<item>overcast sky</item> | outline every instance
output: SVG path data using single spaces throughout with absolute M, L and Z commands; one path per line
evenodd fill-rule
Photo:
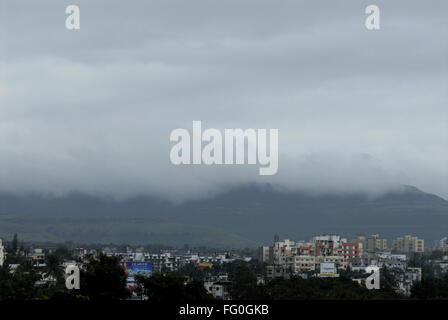
M 75 190 L 97 194 L 124 196 L 147 193 L 178 198 L 208 194 L 230 184 L 245 182 L 266 182 L 313 191 L 366 191 L 377 193 L 402 184 L 410 184 L 448 199 L 448 2 L 444 0 L 429 1 L 327 0 L 267 0 L 43 1 L 0 0 L 0 191 L 35 191 L 61 194 Z M 201 120 L 203 128 L 279 128 L 279 170 L 276 176 L 258 176 L 258 165 L 232 166 L 173 166 L 169 159 L 171 130 L 178 128 L 191 130 L 192 120 Z M 365 7 L 374 3 L 381 8 L 381 31 L 369 31 L 364 27 Z M 65 28 L 65 6 L 77 4 L 81 11 L 81 30 L 70 31 Z

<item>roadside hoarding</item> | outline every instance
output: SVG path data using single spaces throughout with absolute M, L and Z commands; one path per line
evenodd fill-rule
M 324 263 L 320 263 L 320 272 L 319 276 L 322 277 L 333 277 L 337 276 L 336 273 L 335 263 L 333 262 L 322 262 Z
M 128 278 L 128 282 L 134 282 L 135 278 L 134 280 L 135 275 L 140 274 L 146 276 L 150 276 L 152 272 L 152 262 L 123 262 L 119 264 L 123 267 Z

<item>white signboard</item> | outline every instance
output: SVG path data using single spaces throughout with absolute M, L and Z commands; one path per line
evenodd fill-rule
M 335 275 L 335 263 L 333 262 L 326 262 L 324 263 L 320 263 L 320 275 L 325 276 L 325 275 L 330 276 Z

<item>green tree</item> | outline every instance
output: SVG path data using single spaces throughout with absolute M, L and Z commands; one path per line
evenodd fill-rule
M 391 288 L 382 288 L 379 290 L 369 290 L 348 278 L 343 277 L 335 278 L 323 278 L 313 277 L 309 279 L 304 279 L 294 275 L 291 279 L 275 278 L 266 285 L 266 294 L 269 299 L 278 300 L 348 300 L 387 299 L 395 299 L 399 297 Z
M 213 299 L 213 297 L 209 294 L 208 293 L 204 286 L 204 282 L 203 281 L 198 279 L 194 279 L 186 284 L 185 287 L 185 296 L 186 300 L 200 301 Z
M 415 284 L 413 286 L 411 289 L 411 298 L 415 298 L 421 300 L 448 299 L 448 275 L 446 275 L 442 278 L 423 278 L 422 281 Z
M 36 282 L 40 280 L 41 278 L 40 274 L 34 269 L 28 265 L 20 266 L 12 272 L 6 264 L 0 270 L 0 301 L 11 300 L 19 301 L 28 300 L 41 300 L 48 299 L 48 291 L 46 286 L 36 285 Z
M 236 267 L 236 269 L 232 277 L 233 279 L 233 283 L 231 288 L 230 293 L 233 299 L 241 300 L 254 299 L 259 299 L 263 297 L 263 292 L 262 287 L 257 285 L 257 278 L 255 274 L 249 267 L 246 263 L 240 262 Z
M 13 239 L 11 243 L 11 250 L 13 253 L 17 253 L 18 249 L 18 236 L 16 232 L 13 237 Z
M 179 269 L 179 273 L 191 279 L 202 279 L 206 277 L 207 272 L 208 271 L 203 269 L 199 268 L 197 264 L 193 262 L 191 262 L 186 264 Z
M 136 276 L 137 285 L 141 288 L 142 293 L 147 297 L 149 301 L 156 302 L 171 301 L 171 302 L 194 301 L 212 299 L 205 289 L 203 281 L 198 279 L 185 283 L 185 277 L 178 273 L 172 272 L 167 274 L 155 273 L 149 277 L 147 277 L 140 275 Z
M 55 254 L 50 254 L 45 257 L 45 266 L 43 271 L 46 277 L 50 277 L 54 279 L 56 282 L 57 287 L 61 287 L 63 285 L 64 281 L 64 272 L 62 267 L 63 259 L 59 256 Z
M 72 260 L 73 258 L 72 252 L 70 250 L 67 246 L 64 245 L 58 246 L 53 254 L 64 260 Z
M 83 296 L 87 296 L 91 300 L 111 300 L 124 299 L 130 297 L 130 292 L 127 288 L 127 277 L 123 268 L 119 264 L 118 258 L 114 257 L 109 257 L 101 253 L 97 259 L 92 258 L 86 266 L 86 270 L 81 270 L 80 277 L 81 282 L 80 285 L 80 292 Z

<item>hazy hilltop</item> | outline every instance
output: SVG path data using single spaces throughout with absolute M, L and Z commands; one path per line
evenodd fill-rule
M 350 237 L 357 233 L 379 233 L 390 239 L 406 234 L 413 234 L 424 238 L 429 244 L 445 235 L 448 229 L 448 202 L 438 196 L 426 193 L 412 186 L 406 186 L 399 190 L 387 193 L 373 198 L 365 194 L 309 194 L 301 192 L 283 191 L 268 185 L 245 185 L 205 199 L 189 201 L 176 205 L 154 197 L 142 196 L 122 201 L 76 193 L 61 197 L 38 195 L 22 195 L 0 194 L 0 234 L 5 237 L 14 232 L 22 233 L 27 239 L 38 240 L 93 242 L 163 243 L 181 247 L 184 243 L 226 247 L 247 247 L 270 242 L 274 233 L 294 239 L 306 239 L 316 233 L 340 233 Z
M 411 233 L 422 237 L 429 241 L 437 240 L 448 231 L 448 202 L 436 195 L 425 193 L 414 187 L 406 186 L 401 190 L 384 194 L 376 198 L 372 198 L 365 194 L 340 194 L 310 195 L 298 192 L 281 192 L 269 187 L 247 187 L 231 191 L 208 200 L 189 203 L 183 206 L 183 211 L 188 213 L 188 219 L 193 223 L 200 223 L 220 226 L 254 239 L 262 241 L 270 241 L 274 232 L 279 234 L 283 237 L 289 237 L 295 239 L 306 239 L 316 233 L 341 233 L 349 236 L 358 233 L 380 233 L 390 239 L 397 236 Z M 186 221 L 180 216 L 181 221 Z

